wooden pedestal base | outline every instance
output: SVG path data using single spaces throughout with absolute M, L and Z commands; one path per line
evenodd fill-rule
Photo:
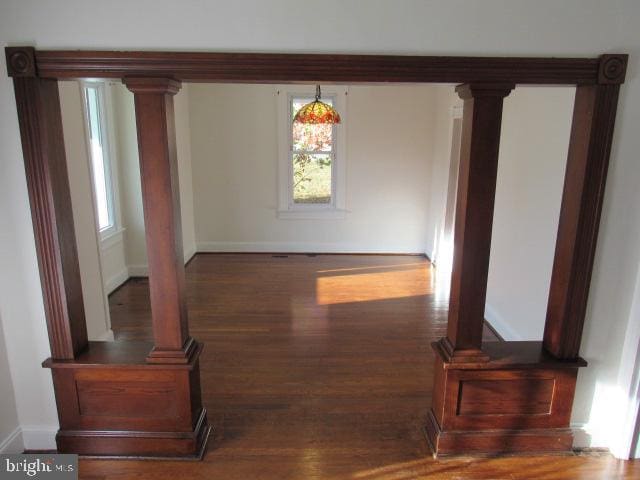
M 443 432 L 430 409 L 427 424 L 423 429 L 430 448 L 435 456 L 441 456 L 467 454 L 514 454 L 556 452 L 570 452 L 573 444 L 573 432 L 569 429 L 493 430 Z
M 151 347 L 149 343 L 127 342 L 90 342 L 88 350 L 71 361 L 45 361 L 44 366 L 52 369 L 53 379 L 60 424 L 60 429 L 56 437 L 58 449 L 61 453 L 73 453 L 90 456 L 201 458 L 204 453 L 211 428 L 208 424 L 206 410 L 201 404 L 199 362 L 202 345 L 197 346 L 187 364 L 148 364 L 145 360 Z
M 489 361 L 474 363 L 453 363 L 447 361 L 448 355 L 441 347 L 441 343 L 432 344 L 436 353 L 435 382 L 432 406 L 425 429 L 426 437 L 434 455 L 527 453 L 568 452 L 572 449 L 573 437 L 569 425 L 578 368 L 587 364 L 581 359 L 569 362 L 556 360 L 544 352 L 541 342 L 494 342 L 485 344 L 482 349 L 489 357 Z

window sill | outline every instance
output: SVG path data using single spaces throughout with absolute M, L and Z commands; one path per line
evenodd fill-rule
M 347 210 L 337 209 L 299 209 L 293 210 L 279 210 L 275 213 L 278 219 L 291 220 L 320 219 L 332 220 L 337 219 L 342 219 L 346 218 Z

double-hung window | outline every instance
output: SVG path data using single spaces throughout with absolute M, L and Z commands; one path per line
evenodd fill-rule
M 304 105 L 314 100 L 313 87 L 299 87 L 291 88 L 283 87 L 278 89 L 279 115 L 279 196 L 278 217 L 283 218 L 341 218 L 345 215 L 344 192 L 346 154 L 345 142 L 346 138 L 346 89 L 340 88 L 323 87 L 322 101 L 331 105 L 338 111 L 342 119 L 341 124 L 303 124 L 292 121 L 297 111 Z
M 113 171 L 109 147 L 109 140 L 107 132 L 106 95 L 104 82 L 85 81 L 81 85 L 86 125 L 86 134 L 95 201 L 95 206 L 98 229 L 102 239 L 116 232 L 116 214 Z

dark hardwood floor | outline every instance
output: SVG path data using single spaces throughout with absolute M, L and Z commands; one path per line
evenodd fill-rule
M 423 478 L 446 479 L 594 479 L 640 478 L 640 465 L 636 462 L 621 462 L 606 454 L 536 457 L 431 459 L 422 431 L 430 403 L 434 357 L 429 344 L 445 334 L 447 313 L 446 292 L 439 292 L 431 266 L 423 257 L 401 256 L 290 255 L 283 257 L 261 254 L 199 254 L 187 266 L 187 287 L 191 334 L 205 345 L 201 367 L 203 398 L 216 431 L 203 462 L 81 460 L 81 478 L 111 478 L 160 479 L 191 478 L 231 480 L 276 479 L 330 479 L 403 480 Z M 151 338 L 148 285 L 145 279 L 132 279 L 110 297 L 112 323 L 117 340 Z M 497 339 L 485 328 L 486 341 Z

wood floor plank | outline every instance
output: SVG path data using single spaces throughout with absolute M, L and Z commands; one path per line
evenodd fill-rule
M 231 480 L 268 479 L 349 479 L 353 480 L 466 479 L 640 479 L 640 463 L 618 461 L 607 454 L 531 457 L 431 459 L 422 432 L 431 399 L 434 357 L 429 344 L 445 334 L 447 315 L 446 292 L 438 291 L 433 269 L 426 259 L 414 256 L 291 255 L 280 259 L 268 254 L 199 254 L 186 267 L 190 330 L 193 336 L 206 344 L 201 360 L 203 397 L 216 431 L 203 462 L 81 460 L 79 477 L 89 479 L 171 479 L 182 478 Z M 152 339 L 147 283 L 144 279 L 132 279 L 110 297 L 112 324 L 117 339 Z M 496 341 L 496 336 L 485 328 L 484 341 Z

